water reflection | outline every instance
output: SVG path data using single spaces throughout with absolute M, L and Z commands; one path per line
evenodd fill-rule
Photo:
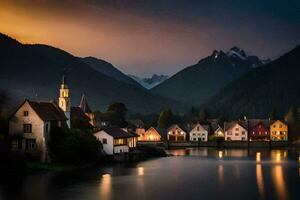
M 224 183 L 224 167 L 222 164 L 218 166 L 218 171 L 219 181 L 221 184 L 222 186 Z
M 261 154 L 262 153 L 258 152 L 256 154 L 256 162 L 259 163 L 261 162 Z
M 144 167 L 138 167 L 138 174 L 139 176 L 143 176 L 144 174 Z
M 106 200 L 110 199 L 111 193 L 111 175 L 109 174 L 103 174 L 100 181 L 100 199 Z
M 262 165 L 258 163 L 256 166 L 256 177 L 258 189 L 260 195 L 262 199 L 266 199 L 263 197 L 265 196 L 264 192 L 265 194 L 264 189 L 264 183 L 263 174 Z
M 219 151 L 218 154 L 219 158 L 222 158 L 223 156 L 223 151 Z
M 283 172 L 283 167 L 280 165 L 274 165 L 272 169 L 272 174 L 273 182 L 275 186 L 277 195 L 280 200 L 284 200 L 287 199 L 286 183 L 285 182 Z

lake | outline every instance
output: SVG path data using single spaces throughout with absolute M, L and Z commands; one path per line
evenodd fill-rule
M 78 170 L 70 172 L 58 172 L 41 173 L 30 175 L 20 180 L 13 180 L 8 183 L 0 185 L 0 199 L 41 200 L 118 200 L 124 199 L 141 200 L 168 200 L 166 199 L 179 200 L 183 199 L 192 200 L 201 199 L 205 200 L 216 199 L 236 199 L 251 200 L 258 199 L 273 200 L 300 199 L 300 150 L 287 150 L 233 149 L 221 150 L 213 148 L 199 148 L 197 149 L 189 149 L 171 150 L 167 151 L 174 156 L 150 160 L 134 164 L 123 164 L 106 167 L 97 167 Z

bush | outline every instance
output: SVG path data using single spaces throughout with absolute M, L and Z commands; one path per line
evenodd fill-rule
M 81 164 L 88 163 L 93 163 L 99 161 L 101 155 L 102 149 L 102 145 L 92 134 L 84 132 L 80 130 L 72 130 L 57 128 L 51 132 L 51 141 L 50 146 L 52 154 L 53 153 L 56 160 L 63 163 Z

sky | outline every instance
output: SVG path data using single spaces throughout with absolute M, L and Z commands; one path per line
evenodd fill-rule
M 233 46 L 237 46 L 243 49 L 248 53 L 263 58 L 276 58 L 300 44 L 300 0 L 253 0 L 249 1 L 233 0 L 0 0 L 0 31 L 24 43 L 39 43 L 46 44 L 60 48 L 78 56 L 92 56 L 103 59 L 111 63 L 125 73 L 143 76 L 149 76 L 153 73 L 171 75 L 211 54 L 214 49 L 226 51 Z

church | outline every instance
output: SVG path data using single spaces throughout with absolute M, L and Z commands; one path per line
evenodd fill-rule
M 33 101 L 25 99 L 21 104 L 9 118 L 9 135 L 11 139 L 11 149 L 14 151 L 20 151 L 28 153 L 44 162 L 51 162 L 51 158 L 49 150 L 49 141 L 51 140 L 50 133 L 53 128 L 66 126 L 69 128 L 82 128 L 86 130 L 92 130 L 94 123 L 94 116 L 87 102 L 88 101 L 83 93 L 79 106 L 71 106 L 70 93 L 65 76 L 63 76 L 61 86 L 60 86 L 58 103 L 55 101 Z

